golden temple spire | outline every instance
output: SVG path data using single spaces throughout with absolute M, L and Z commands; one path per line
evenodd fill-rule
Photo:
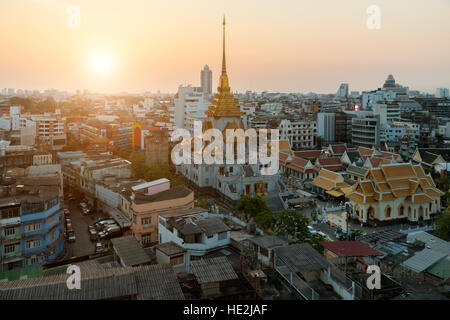
M 226 70 L 226 62 L 225 39 L 225 25 L 226 27 L 225 16 L 223 18 L 223 45 L 222 68 L 222 72 L 220 76 L 217 92 L 211 105 L 205 113 L 208 117 L 239 117 L 243 114 L 240 109 L 237 105 L 232 92 L 231 91 Z
M 225 47 L 225 25 L 226 27 L 225 18 L 225 14 L 223 17 L 223 50 L 222 67 L 222 75 L 226 75 L 226 70 Z
M 219 82 L 219 86 L 218 91 L 230 91 L 228 79 L 226 71 L 226 63 L 225 44 L 225 27 L 226 25 L 225 20 L 225 16 L 224 14 L 223 21 L 223 48 L 222 67 L 222 71 Z

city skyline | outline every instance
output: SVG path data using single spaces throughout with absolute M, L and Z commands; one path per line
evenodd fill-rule
M 199 72 L 204 65 L 208 65 L 213 73 L 213 92 L 218 84 L 216 75 L 220 74 L 219 47 L 220 17 L 225 13 L 229 22 L 228 51 L 229 73 L 233 75 L 232 90 L 242 92 L 247 90 L 260 91 L 335 93 L 341 83 L 349 83 L 349 91 L 373 90 L 380 87 L 388 74 L 393 74 L 397 82 L 411 89 L 434 93 L 437 88 L 450 86 L 448 75 L 450 68 L 450 44 L 441 38 L 450 31 L 448 1 L 435 0 L 427 3 L 399 1 L 394 4 L 387 1 L 377 3 L 381 11 L 381 29 L 371 31 L 366 24 L 369 15 L 366 10 L 372 3 L 365 1 L 343 3 L 306 4 L 288 1 L 282 8 L 275 3 L 249 1 L 214 4 L 204 1 L 188 4 L 175 0 L 167 4 L 149 4 L 143 1 L 133 1 L 133 5 L 118 4 L 108 7 L 103 0 L 95 3 L 43 0 L 25 1 L 3 1 L 1 5 L 0 25 L 5 32 L 0 35 L 1 43 L 8 43 L 0 54 L 0 87 L 43 90 L 52 88 L 74 92 L 79 89 L 105 93 L 158 91 L 175 93 L 180 84 L 200 85 Z M 66 25 L 69 14 L 66 9 L 75 4 L 80 8 L 80 29 L 70 30 Z M 25 4 L 29 10 L 21 10 Z M 181 10 L 170 10 L 171 6 Z M 243 14 L 250 11 L 253 15 Z

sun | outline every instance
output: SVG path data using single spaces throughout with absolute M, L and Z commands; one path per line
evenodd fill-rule
M 92 68 L 94 72 L 101 74 L 108 73 L 112 71 L 112 60 L 110 56 L 106 54 L 102 53 L 98 53 L 92 57 Z

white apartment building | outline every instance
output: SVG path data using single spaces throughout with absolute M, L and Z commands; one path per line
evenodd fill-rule
M 191 116 L 195 116 L 206 111 L 209 105 L 208 99 L 206 99 L 201 87 L 183 86 L 179 86 L 178 91 L 174 100 L 175 107 L 174 118 L 175 126 L 178 128 L 186 128 L 186 118 Z
M 380 125 L 382 126 L 386 126 L 387 124 L 391 124 L 396 121 L 400 120 L 400 116 L 401 114 L 400 110 L 400 106 L 396 101 L 388 100 L 389 101 L 378 102 L 373 104 L 372 106 L 372 110 L 374 115 L 379 115 L 380 117 Z
M 305 120 L 293 121 L 282 119 L 279 126 L 281 140 L 288 140 L 293 149 L 297 150 L 302 149 L 311 149 L 316 146 L 317 126 L 316 121 L 309 121 Z

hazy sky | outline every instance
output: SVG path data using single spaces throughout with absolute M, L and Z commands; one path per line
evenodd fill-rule
M 340 82 L 348 82 L 351 90 L 367 90 L 381 87 L 388 74 L 393 74 L 397 82 L 415 89 L 433 92 L 436 87 L 450 87 L 450 0 L 307 0 L 158 0 L 0 0 L 0 88 L 6 87 L 41 90 L 51 88 L 73 91 L 79 89 L 107 92 L 135 92 L 150 91 L 175 92 L 180 84 L 199 85 L 201 68 L 207 63 L 213 71 L 213 88 L 217 86 L 221 62 L 221 25 L 223 13 L 227 18 L 227 62 L 231 88 L 235 91 L 256 90 L 299 92 L 336 92 Z M 381 10 L 381 30 L 371 30 L 365 25 L 369 15 L 366 11 L 370 5 L 378 5 Z M 69 5 L 77 5 L 80 9 L 81 22 L 79 30 L 70 30 L 66 25 L 69 15 L 66 10 Z

